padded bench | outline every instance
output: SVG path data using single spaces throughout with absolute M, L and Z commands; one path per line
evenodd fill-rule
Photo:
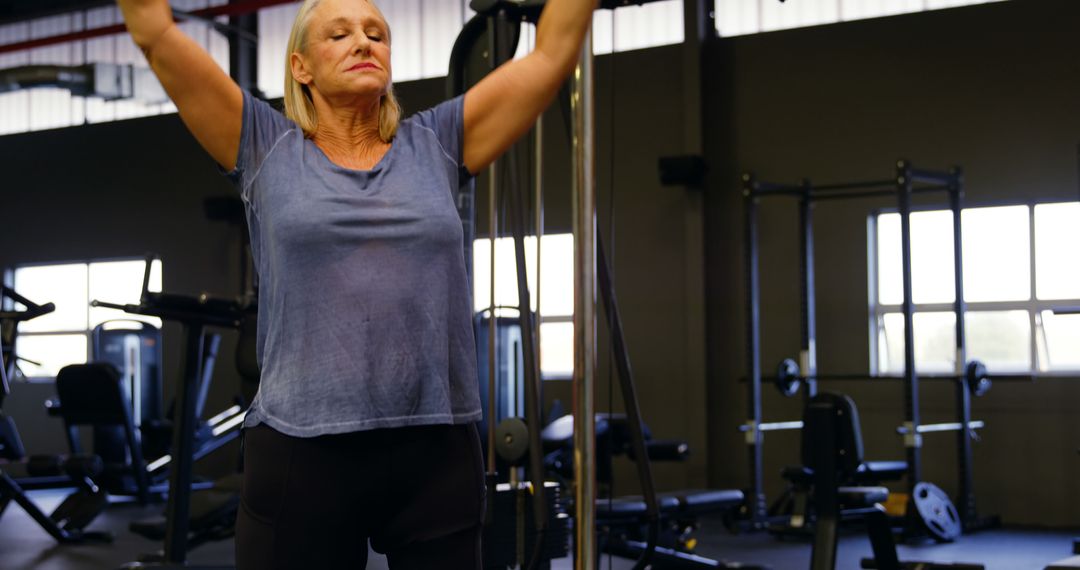
M 685 490 L 657 494 L 658 506 L 661 517 L 687 516 L 691 517 L 728 510 L 741 504 L 744 500 L 744 493 L 739 490 Z M 642 519 L 648 509 L 642 496 L 626 496 L 611 500 L 599 499 L 596 503 L 596 516 L 599 521 L 614 522 L 624 519 L 636 521 Z
M 1080 568 L 1080 555 L 1053 562 L 1044 569 L 1046 570 L 1064 570 Z

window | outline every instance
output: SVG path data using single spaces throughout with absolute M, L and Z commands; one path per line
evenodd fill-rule
M 394 30 L 393 70 L 395 82 L 446 76 L 450 51 L 463 24 L 473 16 L 468 0 L 385 0 L 378 3 Z M 69 91 L 56 88 L 36 88 L 0 94 L 0 135 L 175 112 L 174 104 L 145 104 L 133 101 L 110 101 L 71 95 Z M 595 17 L 594 48 L 597 54 L 679 43 L 683 40 L 682 3 L 678 0 L 667 0 L 610 11 L 598 11 Z M 0 54 L 0 69 L 32 64 L 75 65 L 92 62 L 145 65 L 145 58 L 126 34 L 115 34 Z M 285 66 L 285 51 L 289 32 L 300 2 L 291 2 L 259 10 L 258 87 L 269 97 L 282 97 Z M 104 6 L 21 22 L 0 25 L 0 46 L 112 26 L 123 22 L 118 7 Z M 205 48 L 225 70 L 229 70 L 228 39 L 200 22 L 180 22 L 180 28 Z M 227 4 L 229 0 L 173 0 L 172 6 L 189 12 Z M 535 40 L 531 27 L 522 37 L 518 54 L 525 53 Z
M 1003 0 L 795 0 L 783 3 L 777 0 L 715 0 L 715 22 L 719 36 L 737 36 L 777 30 L 826 24 L 977 4 L 999 1 Z
M 1075 244 L 1080 242 L 1080 202 L 963 209 L 962 215 L 963 295 L 968 307 L 964 322 L 968 359 L 979 359 L 995 372 L 1063 372 L 1080 370 L 1080 315 L 1068 314 L 1063 309 L 1080 307 L 1080 262 L 1075 255 Z M 955 372 L 955 300 L 952 214 L 948 210 L 914 212 L 911 216 L 912 282 L 916 367 L 919 372 Z M 904 335 L 900 215 L 885 212 L 870 219 L 872 276 L 870 289 L 872 368 L 885 375 L 904 372 Z
M 541 376 L 545 378 L 567 378 L 573 374 L 573 234 L 554 234 L 542 236 L 541 243 L 540 289 L 536 283 L 536 237 L 525 238 L 526 266 L 530 268 L 527 278 L 533 311 L 537 310 L 537 298 L 539 294 L 540 346 Z M 512 238 L 496 238 L 495 243 L 495 302 L 497 315 L 516 315 L 518 303 L 514 246 Z M 490 239 L 474 240 L 474 308 L 476 312 L 486 311 L 490 304 Z
M 135 260 L 104 261 L 22 266 L 9 273 L 8 280 L 18 293 L 37 304 L 54 303 L 56 307 L 54 312 L 20 324 L 15 348 L 20 370 L 27 377 L 33 379 L 52 379 L 63 366 L 88 362 L 91 332 L 98 324 L 115 319 L 140 320 L 161 327 L 160 319 L 128 314 L 114 309 L 91 307 L 89 301 L 96 300 L 125 304 L 139 302 L 146 260 Z M 154 261 L 152 267 L 149 286 L 152 291 L 161 291 L 162 272 L 161 261 Z
M 469 0 L 385 0 L 377 3 L 392 27 L 393 40 L 392 61 L 394 82 L 446 76 L 448 70 L 450 53 L 460 30 L 475 13 L 469 7 Z M 594 53 L 601 54 L 681 43 L 683 39 L 683 9 L 681 0 L 664 0 L 643 5 L 598 11 L 594 17 Z M 259 87 L 268 97 L 279 97 L 283 95 L 286 43 L 300 3 L 292 3 L 259 11 Z M 535 42 L 533 26 L 527 26 L 519 41 L 518 56 L 525 54 Z
M 174 112 L 173 104 L 146 104 L 129 100 L 105 101 L 99 98 L 76 96 L 62 88 L 33 88 L 0 94 L 0 135 L 110 121 Z M 79 65 L 85 63 L 104 63 L 146 65 L 144 57 L 127 34 L 116 34 L 0 54 L 0 70 L 31 64 Z M 123 22 L 119 9 L 114 5 L 98 7 L 27 21 L 0 25 L 0 46 L 111 26 Z M 227 70 L 229 65 L 228 42 L 223 36 L 200 22 L 181 22 L 180 28 L 211 54 L 220 66 Z M 195 10 L 226 4 L 229 0 L 173 0 L 172 5 L 180 10 Z

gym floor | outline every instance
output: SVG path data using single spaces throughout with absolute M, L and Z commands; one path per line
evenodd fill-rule
M 117 540 L 111 545 L 80 545 L 58 546 L 18 505 L 10 505 L 0 520 L 0 570 L 109 570 L 136 559 L 139 555 L 161 547 L 127 531 L 127 522 L 158 513 L 161 506 L 115 505 L 91 525 L 90 529 L 114 531 Z M 1003 529 L 969 535 L 952 544 L 938 545 L 900 546 L 901 559 L 927 561 L 982 562 L 988 570 L 1041 570 L 1050 562 L 1068 557 L 1074 533 L 1058 531 Z M 767 565 L 776 570 L 796 570 L 809 567 L 810 543 L 802 540 L 779 540 L 767 534 L 730 535 L 718 519 L 705 519 L 699 532 L 699 554 L 719 559 Z M 858 569 L 860 558 L 871 555 L 869 545 L 864 536 L 853 533 L 840 539 L 838 570 Z M 232 542 L 223 541 L 205 545 L 191 552 L 190 564 L 218 564 L 232 560 Z M 55 491 L 36 491 L 29 495 L 48 513 L 62 500 L 64 493 Z M 617 570 L 632 568 L 633 563 L 625 560 L 604 558 L 602 567 Z M 387 569 L 385 559 L 374 553 L 367 569 L 374 570 Z M 573 568 L 569 558 L 554 562 L 553 569 L 560 570 Z

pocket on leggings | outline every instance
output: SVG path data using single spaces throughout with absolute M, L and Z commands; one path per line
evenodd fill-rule
M 293 438 L 280 433 L 263 423 L 246 430 L 244 445 L 244 470 L 241 494 L 241 505 L 249 516 L 263 523 L 272 524 L 276 521 L 283 505 L 287 493 L 292 461 L 294 443 Z
M 466 432 L 468 441 L 468 445 L 472 452 L 474 468 L 478 478 L 477 484 L 479 491 L 480 523 L 482 523 L 486 515 L 487 488 L 486 471 L 478 428 L 476 423 L 467 425 Z

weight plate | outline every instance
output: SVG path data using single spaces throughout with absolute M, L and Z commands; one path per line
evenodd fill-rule
M 922 482 L 915 485 L 913 496 L 913 502 L 919 517 L 929 535 L 939 542 L 949 542 L 959 537 L 962 531 L 962 524 L 957 511 L 947 494 L 940 488 L 930 483 Z
M 792 397 L 799 393 L 801 385 L 799 366 L 794 359 L 788 358 L 781 361 L 777 368 L 775 385 L 781 394 L 787 397 Z
M 496 451 L 501 458 L 511 464 L 517 464 L 524 456 L 528 448 L 528 431 L 525 422 L 518 418 L 506 418 L 496 426 Z

